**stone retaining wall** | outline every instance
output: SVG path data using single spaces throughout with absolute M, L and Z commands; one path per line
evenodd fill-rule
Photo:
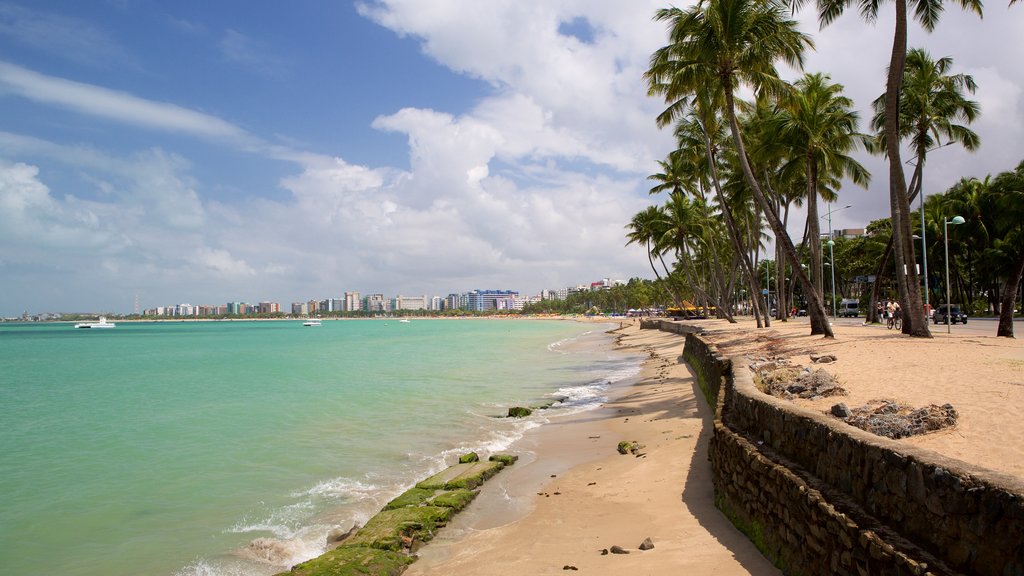
M 710 454 L 717 504 L 786 575 L 974 574 L 998 576 L 1024 576 L 1024 483 L 1020 479 L 980 468 L 856 429 L 830 416 L 808 410 L 758 391 L 746 363 L 722 357 L 713 345 L 691 331 L 687 334 L 684 357 L 694 370 L 716 413 Z

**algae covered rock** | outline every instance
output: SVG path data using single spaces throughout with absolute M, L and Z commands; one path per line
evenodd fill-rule
M 463 509 L 477 496 L 478 492 L 473 490 L 459 489 L 448 491 L 443 491 L 429 501 L 429 505 L 441 507 L 450 508 L 457 512 Z
M 463 455 L 459 458 L 459 463 L 470 463 L 479 461 L 479 455 L 475 452 L 470 452 Z
M 415 561 L 415 558 L 399 552 L 365 547 L 343 547 L 328 552 L 318 557 L 294 566 L 290 571 L 281 573 L 276 576 L 396 576 L 402 573 L 408 565 Z
M 635 454 L 639 451 L 641 447 L 637 442 L 633 441 L 622 441 L 618 443 L 617 449 L 619 453 L 624 455 L 631 453 Z
M 424 542 L 431 540 L 439 527 L 445 525 L 455 512 L 453 508 L 435 506 L 412 506 L 382 511 L 369 520 L 366 525 L 346 541 L 343 547 L 362 546 L 397 551 L 412 547 L 417 541 Z
M 461 488 L 471 490 L 477 487 L 500 471 L 504 466 L 503 462 L 493 461 L 486 462 L 477 462 L 472 464 L 470 468 L 454 477 L 445 484 L 445 488 L 449 490 L 457 489 Z
M 513 418 L 520 418 L 530 416 L 532 413 L 532 409 L 525 407 L 510 407 L 508 410 L 508 417 Z
M 447 469 L 417 484 L 417 488 L 437 490 L 451 490 L 460 488 L 469 489 L 474 489 L 502 469 L 504 464 L 498 461 L 490 461 L 486 462 L 477 462 L 454 465 Z
M 488 460 L 493 461 L 501 462 L 507 466 L 514 464 L 518 459 L 518 455 L 502 454 L 496 454 L 490 456 Z
M 413 487 L 387 504 L 383 509 L 387 510 L 411 506 L 418 506 L 424 503 L 435 494 L 435 490 Z

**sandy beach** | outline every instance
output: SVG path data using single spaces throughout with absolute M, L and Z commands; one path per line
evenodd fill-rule
M 484 486 L 478 499 L 419 553 L 420 559 L 407 570 L 406 575 L 553 574 L 577 571 L 593 574 L 780 574 L 714 506 L 707 451 L 712 416 L 687 365 L 679 363 L 684 338 L 627 323 L 619 332 L 621 344 L 648 356 L 636 381 L 612 390 L 603 408 L 553 422 L 534 431 L 512 448 L 523 459 Z M 805 318 L 758 330 L 749 319 L 733 325 L 721 320 L 700 321 L 708 336 L 727 354 L 739 357 L 785 356 L 795 365 L 809 366 L 809 354 L 834 354 L 838 360 L 825 367 L 848 392 L 846 396 L 799 402 L 822 412 L 840 400 L 852 408 L 876 399 L 890 399 L 915 406 L 953 404 L 960 416 L 956 427 L 903 441 L 1018 477 L 1024 476 L 1024 426 L 1016 415 L 1024 404 L 1024 344 L 1017 340 L 943 333 L 930 340 L 911 339 L 876 326 L 836 326 L 834 341 L 810 335 Z M 637 454 L 621 455 L 616 448 L 621 440 L 638 443 Z M 647 538 L 654 548 L 639 549 Z M 629 554 L 610 553 L 614 545 Z

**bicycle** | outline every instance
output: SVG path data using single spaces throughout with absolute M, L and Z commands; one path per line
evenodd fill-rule
M 901 330 L 902 322 L 900 313 L 897 313 L 890 316 L 886 319 L 886 325 L 888 329 L 892 329 Z

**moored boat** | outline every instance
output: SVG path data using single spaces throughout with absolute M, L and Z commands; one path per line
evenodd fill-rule
M 98 322 L 84 322 L 78 323 L 73 327 L 81 329 L 84 328 L 90 329 L 97 328 L 113 328 L 117 325 L 114 323 L 107 322 L 106 317 L 100 316 Z

